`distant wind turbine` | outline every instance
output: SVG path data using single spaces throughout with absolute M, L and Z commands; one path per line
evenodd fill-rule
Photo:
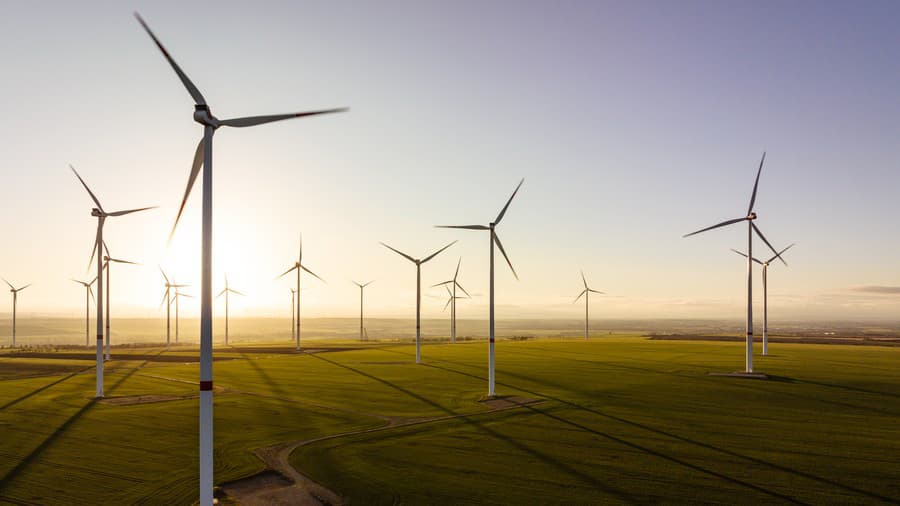
M 768 335 L 767 312 L 767 270 L 769 265 L 777 258 L 786 264 L 781 255 L 794 245 L 793 243 L 780 251 L 774 256 L 765 261 L 761 261 L 752 257 L 752 261 L 762 265 L 762 273 L 764 308 L 763 346 L 763 356 L 768 356 Z M 736 253 L 746 258 L 747 255 L 737 250 L 731 249 Z
M 352 282 L 360 288 L 360 336 L 359 334 L 360 342 L 364 340 L 363 312 L 363 294 L 364 288 L 374 281 L 370 281 L 364 284 L 361 284 L 355 281 Z
M 753 373 L 753 332 L 752 309 L 752 264 L 752 245 L 753 233 L 755 232 L 780 260 L 778 253 L 754 223 L 757 218 L 754 207 L 758 187 L 759 179 L 766 155 L 763 153 L 758 170 L 746 216 L 725 221 L 682 236 L 687 237 L 710 230 L 746 221 L 748 225 L 748 237 L 747 302 L 746 340 L 745 363 L 745 373 Z
M 296 270 L 296 281 L 297 285 L 296 294 L 296 350 L 300 351 L 301 347 L 300 342 L 300 286 L 301 269 L 302 270 L 307 272 L 324 283 L 325 281 L 302 264 L 302 235 L 300 241 L 298 258 L 294 265 L 277 277 L 280 278 L 295 270 Z
M 581 275 L 583 282 L 584 289 L 576 298 L 573 302 L 573 304 L 579 300 L 583 295 L 585 298 L 585 328 L 584 335 L 586 341 L 589 337 L 589 293 L 606 294 L 603 292 L 599 291 L 589 288 L 584 275 L 583 271 L 581 271 Z
M 461 262 L 461 258 L 460 256 L 456 270 L 452 279 L 433 285 L 433 287 L 452 285 L 452 291 L 448 286 L 448 291 L 451 291 L 449 302 L 451 309 L 451 343 L 456 344 L 456 300 L 463 297 L 457 297 L 456 290 L 458 287 L 469 299 L 471 296 L 458 282 L 458 278 Z
M 229 342 L 229 294 L 233 293 L 237 295 L 244 296 L 244 294 L 236 290 L 230 289 L 228 282 L 227 274 L 225 274 L 225 288 L 216 296 L 218 297 L 225 296 L 225 346 L 228 346 Z
M 291 310 L 292 314 L 291 333 L 291 341 L 294 342 L 296 334 L 295 321 L 295 301 L 297 290 L 293 288 L 290 288 L 291 294 Z
M 3 279 L 4 282 L 10 287 L 10 291 L 13 295 L 13 301 L 12 324 L 12 347 L 16 347 L 16 325 L 17 303 L 17 297 L 19 292 L 31 286 L 31 284 L 26 285 L 19 288 L 14 288 L 7 280 Z
M 494 248 L 495 244 L 503 255 L 515 278 L 519 279 L 509 259 L 495 230 L 496 226 L 500 223 L 513 199 L 524 182 L 524 177 L 518 185 L 502 209 L 493 222 L 486 226 L 482 225 L 438 226 L 438 228 L 448 228 L 474 230 L 486 230 L 490 232 L 490 284 L 489 307 L 489 387 L 488 395 L 492 397 L 495 395 L 495 326 L 494 303 Z
M 175 306 L 175 343 L 178 344 L 179 342 L 179 298 L 184 297 L 193 298 L 193 296 L 179 292 L 180 291 L 176 290 L 173 297 Z
M 421 260 L 412 257 L 382 242 L 382 245 L 412 262 L 416 265 L 417 281 L 416 306 L 416 364 L 421 364 L 421 273 L 421 264 L 430 260 L 457 242 L 458 241 L 454 241 Z
M 138 263 L 111 257 L 105 241 L 102 244 L 107 254 L 103 257 L 104 261 L 104 267 L 106 270 L 106 310 L 105 347 L 106 361 L 111 359 L 110 350 L 111 333 L 110 330 L 110 309 L 111 301 L 110 278 L 110 263 L 117 263 L 135 265 L 139 265 Z
M 166 305 L 167 320 L 166 335 L 166 349 L 170 349 L 171 339 L 171 304 L 173 299 L 172 295 L 173 289 L 177 290 L 177 288 L 186 287 L 189 285 L 180 285 L 171 282 L 165 272 L 164 272 L 160 266 L 160 271 L 165 280 L 165 290 L 162 304 Z
M 96 238 L 89 262 L 89 266 L 96 254 L 97 260 L 97 292 L 96 296 L 97 316 L 96 333 L 97 337 L 96 366 L 96 398 L 102 398 L 104 393 L 103 382 L 104 377 L 103 364 L 104 359 L 103 348 L 104 331 L 103 318 L 104 294 L 102 281 L 103 261 L 103 228 L 106 218 L 121 216 L 154 208 L 156 206 L 113 212 L 106 212 L 102 207 L 98 199 L 71 164 L 70 168 L 86 190 L 97 207 L 93 208 L 91 214 L 98 219 Z
M 89 320 L 90 300 L 94 298 L 91 286 L 98 279 L 96 278 L 90 282 L 86 282 L 72 278 L 71 280 L 82 285 L 86 290 L 85 297 L 86 307 L 86 311 L 85 315 L 86 319 L 86 346 L 90 346 L 89 337 Z

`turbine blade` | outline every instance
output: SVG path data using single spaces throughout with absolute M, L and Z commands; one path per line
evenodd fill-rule
M 606 293 L 604 292 L 588 288 L 587 290 L 592 293 L 603 294 L 605 295 Z
M 753 229 L 757 234 L 770 249 L 775 254 L 775 258 L 781 260 L 784 265 L 788 264 L 781 258 L 780 253 L 776 250 L 774 248 L 765 237 L 760 230 L 755 224 L 751 222 L 751 225 Z
M 218 298 L 222 295 L 226 293 L 227 289 L 223 289 L 220 293 L 216 295 L 216 298 Z
M 585 289 L 577 296 L 573 302 L 573 304 L 577 302 L 586 292 L 587 294 L 587 290 Z
M 435 228 L 448 228 L 457 229 L 480 230 L 489 230 L 489 226 L 479 225 L 470 225 L 452 226 L 448 226 L 436 225 Z
M 120 216 L 129 214 L 146 210 L 157 208 L 157 206 L 153 206 L 149 207 L 142 208 L 129 210 L 119 211 L 107 213 L 108 216 Z
M 458 276 L 461 263 L 461 258 L 460 256 L 458 262 L 457 267 L 453 278 L 454 282 L 456 280 Z
M 103 248 L 106 253 L 106 255 L 109 259 L 111 256 L 108 247 L 104 239 L 103 244 Z
M 784 262 L 783 258 L 779 256 L 796 244 L 794 243 L 791 244 L 779 252 L 778 253 L 778 258 L 782 259 L 783 263 Z M 773 261 L 776 257 L 774 256 L 767 261 L 769 262 Z
M 161 266 L 158 266 L 160 271 L 163 276 L 165 280 L 167 285 L 170 283 L 170 282 L 164 271 L 162 270 Z
M 164 293 L 163 298 L 159 307 L 162 308 L 164 303 L 166 303 L 169 292 L 169 291 L 168 287 Z
M 519 280 L 518 276 L 509 259 L 495 231 L 494 236 L 494 240 L 508 264 L 515 278 Z
M 581 276 L 583 280 L 583 284 L 585 289 L 589 288 L 588 287 L 586 281 L 586 279 L 584 275 L 583 270 L 581 270 Z
M 190 80 L 170 55 L 145 22 L 136 11 L 134 14 L 136 18 L 161 51 L 197 105 L 206 105 L 205 99 L 197 88 Z
M 755 182 L 747 214 L 749 215 L 753 210 L 754 205 L 757 194 L 758 185 L 761 172 L 765 159 L 766 153 L 764 152 L 761 159 L 759 166 L 758 171 Z
M 0 278 L 1 279 L 10 287 L 10 289 L 14 290 L 15 289 L 12 284 L 8 282 L 5 278 Z
M 133 262 L 121 259 L 109 258 L 108 259 L 108 260 L 117 263 L 121 263 L 135 265 L 142 265 L 139 263 Z
M 316 274 L 301 264 L 300 266 L 303 270 L 312 275 L 324 283 L 328 283 L 326 281 Z
M 412 257 L 382 242 L 380 242 L 380 244 L 409 260 L 414 263 L 416 263 L 416 260 Z
M 204 138 L 201 139 L 196 150 L 191 170 L 184 195 L 174 222 L 168 241 L 171 242 L 173 236 L 193 186 L 203 164 Z
M 733 249 L 730 250 L 744 257 L 745 258 L 747 258 L 747 255 L 737 250 Z M 754 257 L 754 258 L 751 259 L 758 264 L 762 265 L 764 263 Z
M 505 205 L 498 215 L 494 222 L 494 226 L 498 225 L 504 216 L 510 204 L 524 182 L 524 177 L 517 186 Z
M 276 279 L 278 279 L 284 276 L 289 273 L 298 268 L 299 264 L 295 264 L 295 265 L 284 272 L 275 278 Z
M 701 229 L 683 236 L 684 238 L 698 234 L 706 231 L 725 226 L 747 220 L 746 216 L 741 218 L 738 218 L 730 220 L 725 221 L 715 225 Z
M 374 280 L 370 280 L 370 281 L 366 283 L 363 285 L 362 286 L 363 288 L 374 282 Z
M 97 198 L 84 181 L 72 165 L 69 165 L 70 168 L 79 180 L 97 206 L 100 211 L 104 211 L 103 210 L 102 206 Z
M 246 295 L 239 291 L 234 290 L 230 289 L 228 289 L 228 291 L 237 295 L 243 296 L 247 296 Z
M 446 311 L 447 308 L 450 304 L 453 299 L 451 295 L 451 298 L 447 300 L 447 301 L 442 311 Z
M 464 293 L 469 297 L 471 297 L 471 295 L 457 282 L 456 281 L 456 286 Z
M 94 257 L 96 253 L 97 248 L 100 243 L 100 237 L 102 224 L 102 220 L 98 225 L 95 241 L 92 247 L 91 252 L 90 258 L 86 270 L 89 271 L 93 262 Z
M 22 291 L 27 288 L 33 285 L 31 284 L 29 284 L 15 290 L 18 291 L 16 292 Z
M 421 263 L 425 263 L 456 243 L 459 241 L 455 240 L 454 241 L 445 246 L 422 260 Z
M 248 127 L 284 120 L 316 115 L 342 112 L 346 112 L 350 108 L 335 108 L 329 109 L 306 112 L 259 116 L 236 118 L 221 120 L 219 125 L 234 127 Z
M 430 287 L 432 287 L 443 286 L 455 282 L 452 280 L 448 280 L 450 281 L 447 281 L 435 284 Z
M 91 299 L 92 300 L 96 301 L 96 299 L 93 293 L 92 289 L 90 285 L 87 285 L 87 289 Z

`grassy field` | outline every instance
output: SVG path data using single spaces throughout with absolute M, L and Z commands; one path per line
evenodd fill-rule
M 498 342 L 498 393 L 542 401 L 510 410 L 491 412 L 479 400 L 486 390 L 486 344 L 426 345 L 423 365 L 415 366 L 413 346 L 376 344 L 346 351 L 351 342 L 321 341 L 308 344 L 334 351 L 297 355 L 280 346 L 249 345 L 216 350 L 216 393 L 216 481 L 220 483 L 263 471 L 264 465 L 250 452 L 259 447 L 384 426 L 386 417 L 418 424 L 328 439 L 299 447 L 290 457 L 296 468 L 357 504 L 430 504 L 501 503 L 514 504 L 651 502 L 788 503 L 898 503 L 900 495 L 900 348 L 778 344 L 769 357 L 757 357 L 757 368 L 774 376 L 766 381 L 707 376 L 707 371 L 729 371 L 742 367 L 742 345 L 724 342 L 653 341 L 636 337 L 604 336 L 590 341 L 539 340 Z M 107 378 L 108 397 L 120 400 L 142 395 L 165 396 L 166 402 L 135 404 L 94 401 L 91 362 L 64 352 L 52 357 L 24 358 L 0 354 L 0 503 L 123 504 L 190 504 L 196 496 L 197 450 L 196 349 L 180 348 L 174 352 L 148 348 L 118 350 Z

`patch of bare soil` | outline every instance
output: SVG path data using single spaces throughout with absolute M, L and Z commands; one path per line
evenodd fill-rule
M 193 395 L 180 396 L 160 395 L 137 395 L 131 396 L 105 397 L 99 400 L 99 402 L 106 404 L 121 406 L 145 404 L 180 400 L 193 399 L 199 396 L 195 394 Z

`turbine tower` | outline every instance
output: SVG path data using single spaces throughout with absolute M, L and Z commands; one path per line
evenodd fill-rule
M 113 258 L 110 255 L 106 242 L 104 240 L 103 245 L 106 252 L 104 259 L 104 267 L 106 270 L 106 317 L 105 340 L 105 359 L 109 361 L 111 357 L 110 350 L 111 333 L 110 330 L 110 307 L 111 303 L 110 276 L 110 262 L 117 263 L 135 265 L 139 265 L 135 262 Z
M 12 324 L 12 347 L 16 347 L 16 323 L 17 301 L 18 292 L 19 292 L 31 286 L 31 284 L 26 285 L 19 288 L 16 288 L 6 280 L 4 278 L 3 281 L 10 287 L 10 291 L 13 295 L 13 301 Z
M 211 506 L 213 502 L 213 430 L 212 339 L 212 184 L 212 141 L 215 130 L 222 126 L 237 127 L 249 127 L 282 120 L 307 116 L 345 111 L 347 109 L 334 109 L 288 114 L 248 117 L 220 120 L 212 114 L 202 94 L 177 64 L 139 15 L 135 13 L 137 19 L 160 50 L 196 104 L 192 118 L 203 126 L 203 136 L 197 148 L 184 197 L 175 221 L 176 225 L 201 167 L 205 168 L 203 176 L 202 190 L 201 309 L 200 413 L 199 506 Z
M 295 300 L 297 292 L 294 288 L 290 288 L 292 300 L 291 303 L 292 320 L 291 327 L 291 342 L 295 341 L 296 332 L 295 323 Z
M 513 199 L 524 182 L 524 177 L 518 185 L 502 209 L 493 222 L 486 226 L 480 225 L 436 226 L 439 228 L 448 228 L 474 230 L 486 230 L 490 232 L 489 244 L 490 253 L 489 328 L 489 366 L 488 395 L 492 398 L 495 394 L 495 326 L 494 303 L 494 248 L 495 244 L 503 255 L 515 278 L 519 279 L 500 241 L 495 229 L 500 223 Z
M 184 297 L 193 298 L 193 296 L 186 294 L 180 292 L 176 289 L 173 296 L 175 307 L 175 343 L 178 344 L 179 342 L 179 323 L 180 319 L 179 314 L 179 298 Z
M 103 347 L 104 342 L 103 325 L 103 317 L 104 295 L 102 279 L 103 263 L 103 228 L 106 218 L 121 216 L 154 208 L 149 207 L 113 212 L 106 212 L 102 207 L 98 199 L 90 189 L 72 165 L 69 165 L 71 169 L 86 190 L 97 207 L 92 209 L 91 215 L 98 219 L 96 238 L 89 262 L 89 266 L 96 254 L 97 260 L 97 291 L 96 298 L 97 314 L 96 333 L 97 337 L 96 352 L 96 398 L 102 398 L 104 393 L 103 381 L 104 377 L 103 364 L 104 360 Z
M 456 339 L 456 303 L 456 299 L 471 298 L 470 296 L 460 297 L 455 295 L 455 290 L 452 291 L 445 283 L 444 286 L 448 295 L 448 299 L 442 311 L 446 311 L 447 307 L 451 307 L 451 343 L 455 345 Z
M 228 346 L 229 342 L 229 294 L 233 293 L 237 295 L 244 296 L 244 294 L 238 291 L 229 288 L 227 274 L 225 274 L 225 287 L 217 296 L 217 298 L 223 295 L 225 296 L 225 346 Z
M 774 256 L 765 261 L 761 261 L 755 258 L 751 258 L 753 262 L 762 265 L 762 273 L 764 309 L 763 345 L 763 356 L 768 356 L 768 340 L 767 307 L 767 270 L 769 265 L 777 258 L 782 260 L 786 264 L 781 255 L 794 245 L 793 243 L 780 251 Z M 736 253 L 746 258 L 747 255 L 737 250 L 731 249 Z
M 296 294 L 296 350 L 300 351 L 301 347 L 300 342 L 300 280 L 301 270 L 304 270 L 324 283 L 325 281 L 302 264 L 302 235 L 300 241 L 298 258 L 292 267 L 288 269 L 280 275 L 276 279 L 280 278 L 295 270 L 296 270 L 296 281 L 297 285 Z
M 412 262 L 416 265 L 417 286 L 416 299 L 416 364 L 421 364 L 421 320 L 420 316 L 421 310 L 421 264 L 430 260 L 457 242 L 458 241 L 454 241 L 421 260 L 412 257 L 382 242 L 382 245 Z
M 89 337 L 89 322 L 90 300 L 94 298 L 91 286 L 95 281 L 96 283 L 96 278 L 90 282 L 85 282 L 80 280 L 74 279 L 70 279 L 73 281 L 82 285 L 86 290 L 85 296 L 86 306 L 86 311 L 85 315 L 86 319 L 86 346 L 90 346 Z
M 170 282 L 168 277 L 160 266 L 160 271 L 165 280 L 165 290 L 163 299 L 161 303 L 166 305 L 167 320 L 166 335 L 166 350 L 170 349 L 171 325 L 171 316 L 172 290 L 183 287 L 187 287 L 189 285 L 181 285 Z
M 573 302 L 573 304 L 579 300 L 583 295 L 585 298 L 585 326 L 584 335 L 586 341 L 589 337 L 589 293 L 606 294 L 603 292 L 599 291 L 589 288 L 584 275 L 583 271 L 581 271 L 581 275 L 583 282 L 584 289 L 576 298 Z
M 754 231 L 772 251 L 776 258 L 780 258 L 777 252 L 754 223 L 758 216 L 754 211 L 754 206 L 757 194 L 759 179 L 766 155 L 764 151 L 760 162 L 746 216 L 725 221 L 682 236 L 687 237 L 710 230 L 746 221 L 748 226 L 747 295 L 747 317 L 746 326 L 745 373 L 753 373 L 753 332 L 752 309 L 752 277 L 753 263 L 751 259 L 752 255 L 752 243 Z
M 352 282 L 360 288 L 360 332 L 359 337 L 361 342 L 364 341 L 363 313 L 363 294 L 364 288 L 374 281 L 370 281 L 364 284 L 361 284 L 355 281 Z
M 461 258 L 460 256 L 456 270 L 452 279 L 433 285 L 433 287 L 451 285 L 452 289 L 449 301 L 451 309 L 451 343 L 456 344 L 456 300 L 461 298 L 456 296 L 456 289 L 459 288 L 462 292 L 466 294 L 467 298 L 471 298 L 470 294 L 458 283 L 458 278 L 461 262 Z

